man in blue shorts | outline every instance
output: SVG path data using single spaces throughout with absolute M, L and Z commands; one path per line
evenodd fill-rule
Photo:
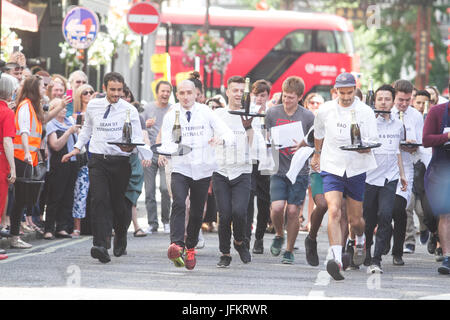
M 345 151 L 339 147 L 351 144 L 350 126 L 354 117 L 359 126 L 363 143 L 377 141 L 378 136 L 375 115 L 371 108 L 355 97 L 356 89 L 356 82 L 354 76 L 348 73 L 342 73 L 336 79 L 335 87 L 338 94 L 338 99 L 327 102 L 321 106 L 314 122 L 315 149 L 311 164 L 313 170 L 320 171 L 323 179 L 323 189 L 328 208 L 328 232 L 330 248 L 333 258 L 327 262 L 327 272 L 336 280 L 344 280 L 343 271 L 342 256 L 341 207 L 344 192 L 347 196 L 346 201 L 347 216 L 350 227 L 349 233 L 356 235 L 356 245 L 354 249 L 353 262 L 357 267 L 363 263 L 366 255 L 364 230 L 365 226 L 362 209 L 362 204 L 367 171 L 376 168 L 376 162 L 371 150 Z

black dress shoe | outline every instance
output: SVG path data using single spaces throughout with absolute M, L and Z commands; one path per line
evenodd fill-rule
M 127 239 L 126 235 L 124 236 L 120 236 L 116 234 L 117 235 L 114 238 L 113 246 L 114 244 L 113 251 L 114 256 L 119 257 L 127 254 L 126 248 L 127 246 Z
M 66 233 L 67 234 L 56 233 L 55 236 L 57 238 L 72 238 L 72 237 L 71 235 Z
M 91 249 L 91 256 L 96 259 L 103 263 L 107 263 L 111 261 L 110 257 L 106 248 L 102 247 L 94 246 Z
M 393 265 L 399 266 L 403 266 L 405 264 L 404 261 L 403 261 L 401 256 L 393 256 Z

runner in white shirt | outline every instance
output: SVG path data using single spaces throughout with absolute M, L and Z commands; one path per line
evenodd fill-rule
M 113 253 L 117 257 L 126 254 L 127 238 L 127 231 L 131 221 L 131 211 L 126 209 L 125 196 L 131 172 L 129 157 L 134 148 L 133 146 L 120 147 L 106 143 L 120 141 L 122 134 L 122 129 L 126 119 L 127 110 L 129 111 L 132 128 L 132 143 L 143 143 L 143 138 L 140 120 L 136 108 L 124 100 L 120 98 L 123 94 L 124 80 L 120 74 L 113 72 L 105 74 L 104 81 L 105 98 L 92 99 L 87 106 L 84 125 L 79 135 L 73 151 L 63 156 L 62 162 L 66 162 L 73 156 L 79 154 L 83 146 L 89 142 L 89 149 L 91 156 L 89 163 L 89 169 L 93 233 L 93 246 L 91 250 L 91 256 L 103 263 L 110 262 L 109 252 L 112 228 L 115 232 Z
M 182 136 L 181 143 L 191 148 L 191 152 L 185 155 L 172 157 L 171 187 L 173 198 L 170 220 L 170 238 L 171 243 L 168 249 L 168 258 L 178 267 L 185 267 L 190 270 L 196 266 L 195 251 L 202 222 L 203 211 L 212 174 L 217 168 L 215 150 L 212 145 L 214 141 L 214 135 L 224 140 L 225 145 L 233 145 L 235 141 L 234 134 L 226 125 L 208 106 L 195 102 L 195 87 L 193 81 L 185 80 L 180 83 L 176 92 L 179 103 L 173 105 L 164 117 L 161 132 L 161 140 L 162 146 L 169 146 L 173 143 L 172 138 L 172 129 L 175 122 L 176 111 L 180 112 L 180 121 Z M 186 201 L 189 192 L 190 212 L 187 227 L 185 227 Z M 184 248 L 186 248 L 186 254 L 183 258 Z M 185 231 L 188 233 L 185 241 Z
M 330 249 L 334 258 L 327 262 L 327 271 L 336 281 L 345 279 L 341 272 L 351 262 L 342 260 L 342 234 L 340 225 L 341 215 L 341 204 L 346 193 L 347 215 L 350 226 L 350 235 L 356 235 L 356 245 L 354 249 L 353 262 L 357 266 L 363 263 L 366 254 L 364 230 L 365 226 L 362 211 L 362 203 L 366 176 L 366 172 L 377 167 L 372 150 L 349 151 L 341 150 L 340 146 L 351 145 L 350 127 L 351 121 L 351 112 L 355 112 L 356 120 L 360 127 L 361 135 L 363 143 L 376 142 L 378 138 L 375 116 L 371 108 L 363 103 L 355 96 L 356 90 L 356 82 L 354 76 L 348 73 L 343 73 L 337 77 L 335 86 L 338 94 L 338 99 L 327 102 L 321 106 L 314 122 L 315 151 L 311 163 L 313 170 L 321 172 L 325 197 L 327 202 L 329 219 L 328 224 L 328 232 Z
M 366 223 L 365 228 L 367 255 L 364 264 L 369 267 L 367 273 L 382 273 L 381 262 L 381 257 L 385 250 L 386 243 L 390 237 L 392 217 L 392 211 L 394 204 L 397 185 L 400 180 L 402 190 L 406 189 L 407 183 L 403 168 L 400 150 L 400 143 L 403 133 L 403 126 L 402 122 L 391 114 L 381 113 L 377 115 L 377 124 L 379 140 L 382 144 L 380 148 L 374 149 L 374 152 L 378 167 L 367 172 L 363 206 L 363 215 Z M 395 89 L 389 85 L 382 85 L 375 93 L 375 109 L 389 112 L 393 106 L 395 94 Z M 374 229 L 378 224 L 374 253 L 373 257 L 371 257 L 371 247 L 373 243 L 373 239 Z
M 401 153 L 404 166 L 405 174 L 408 184 L 406 190 L 401 190 L 400 185 L 397 185 L 396 196 L 393 213 L 394 228 L 393 233 L 393 243 L 392 252 L 394 265 L 401 266 L 405 264 L 402 258 L 403 254 L 407 219 L 406 208 L 410 200 L 412 190 L 414 174 L 414 164 L 419 158 L 418 147 L 409 147 L 401 146 Z M 406 142 L 417 143 L 422 143 L 423 117 L 420 112 L 410 106 L 413 88 L 412 83 L 406 80 L 397 80 L 394 85 L 395 92 L 396 92 L 392 114 L 395 118 L 400 119 L 400 112 L 403 112 L 403 119 L 406 130 Z
M 234 238 L 234 248 L 238 251 L 242 263 L 249 263 L 252 258 L 245 240 L 245 233 L 247 225 L 247 210 L 250 194 L 252 166 L 252 161 L 250 151 L 254 134 L 260 134 L 259 130 L 253 130 L 252 126 L 253 118 L 231 114 L 227 111 L 241 109 L 241 100 L 244 94 L 245 80 L 242 76 L 233 76 L 228 79 L 226 94 L 228 98 L 228 107 L 217 109 L 213 112 L 232 130 L 236 138 L 236 143 L 230 146 L 221 144 L 217 145 L 216 150 L 218 169 L 213 173 L 212 182 L 220 220 L 218 233 L 219 237 L 219 248 L 221 255 L 217 267 L 224 268 L 228 267 L 231 261 L 230 246 L 232 231 Z
M 424 187 L 424 176 L 426 168 L 432 157 L 432 148 L 425 148 L 421 145 L 418 150 L 418 153 L 420 157 L 414 164 L 414 175 L 411 195 L 409 203 L 406 209 L 407 217 L 406 231 L 404 253 L 415 253 L 415 246 L 416 242 L 415 237 L 416 230 L 413 217 L 415 212 L 419 221 L 420 241 L 423 245 L 427 243 L 429 236 L 429 232 L 427 227 L 424 222 L 424 209 L 422 204 L 422 200 L 425 192 Z M 412 103 L 412 106 L 424 116 L 425 106 L 426 103 L 430 103 L 431 96 L 429 92 L 425 90 L 418 90 L 414 96 Z
M 247 221 L 246 240 L 249 246 L 253 227 L 254 215 L 254 198 L 257 197 L 257 212 L 255 234 L 255 239 L 252 252 L 254 254 L 263 254 L 264 250 L 263 238 L 267 228 L 267 224 L 270 218 L 270 175 L 266 172 L 259 170 L 260 166 L 265 164 L 264 159 L 253 164 L 250 199 L 247 211 Z M 252 112 L 262 112 L 267 113 L 268 108 L 266 106 L 270 97 L 271 85 L 268 81 L 260 79 L 254 82 L 252 86 L 251 93 L 252 99 L 254 103 Z M 258 129 L 266 142 L 267 138 L 267 132 L 264 118 L 255 118 L 252 123 L 252 126 L 259 125 Z M 263 150 L 268 153 L 269 150 Z

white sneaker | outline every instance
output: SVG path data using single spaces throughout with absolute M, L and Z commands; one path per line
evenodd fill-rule
M 164 233 L 166 234 L 170 234 L 170 224 L 164 224 Z
M 205 242 L 202 231 L 200 228 L 198 239 L 198 242 L 196 248 L 196 249 L 200 249 L 204 248 L 205 244 Z
M 14 237 L 11 239 L 10 246 L 12 248 L 23 249 L 27 249 L 32 248 L 32 245 L 27 243 L 24 241 L 19 238 L 21 237 Z
M 156 228 L 150 225 L 144 230 L 145 233 L 150 234 L 157 233 L 157 229 L 154 229 Z

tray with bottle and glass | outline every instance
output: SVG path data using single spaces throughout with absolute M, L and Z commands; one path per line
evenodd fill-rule
M 150 147 L 153 153 L 156 154 L 170 157 L 177 156 L 181 156 L 186 155 L 192 151 L 192 147 L 179 143 L 181 144 L 175 144 L 177 145 L 175 148 L 171 147 L 163 147 L 162 144 L 155 144 Z

